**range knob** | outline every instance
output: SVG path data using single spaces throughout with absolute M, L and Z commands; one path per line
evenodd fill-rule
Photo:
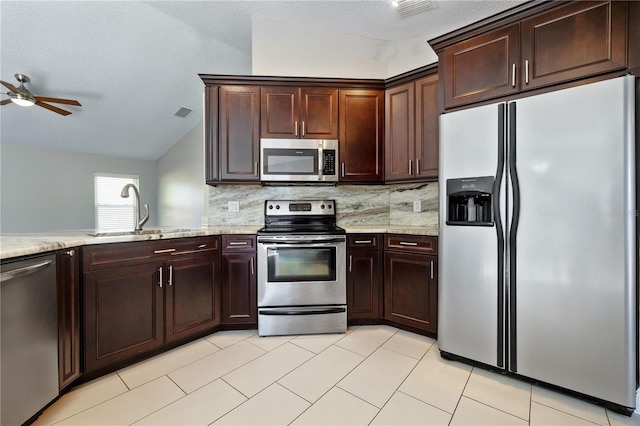
M 279 210 L 280 209 L 280 205 L 276 205 L 276 209 Z
M 273 205 L 269 205 L 268 207 L 271 211 L 273 209 Z
M 319 207 L 321 207 L 321 209 L 325 209 L 325 205 L 323 204 Z

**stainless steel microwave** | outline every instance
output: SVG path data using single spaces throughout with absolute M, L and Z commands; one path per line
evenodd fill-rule
M 338 140 L 308 139 L 260 139 L 260 178 L 263 183 L 310 183 L 314 182 L 321 183 L 337 183 L 339 177 L 336 167 L 339 163 L 338 154 Z

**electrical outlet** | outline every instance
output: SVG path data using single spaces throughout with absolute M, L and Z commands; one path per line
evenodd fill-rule
M 239 212 L 239 202 L 237 201 L 229 201 L 228 204 L 228 212 Z
M 417 200 L 413 201 L 413 212 L 420 213 L 422 210 L 421 206 L 421 202 L 420 200 Z
M 204 228 L 208 228 L 208 218 L 207 216 L 203 216 L 202 218 L 201 216 L 201 227 Z

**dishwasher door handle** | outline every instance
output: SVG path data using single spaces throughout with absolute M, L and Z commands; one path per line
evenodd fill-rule
M 52 261 L 48 260 L 14 270 L 0 273 L 0 282 L 4 282 L 16 278 L 32 274 L 51 265 Z

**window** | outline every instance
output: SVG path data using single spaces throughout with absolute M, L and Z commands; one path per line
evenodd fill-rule
M 114 174 L 94 173 L 95 197 L 95 225 L 96 229 L 101 231 L 110 230 L 131 230 L 135 228 L 136 216 L 135 197 L 132 193 L 128 198 L 121 197 L 121 193 L 124 186 L 128 184 L 134 184 L 139 190 L 139 177 L 136 175 L 118 175 Z

